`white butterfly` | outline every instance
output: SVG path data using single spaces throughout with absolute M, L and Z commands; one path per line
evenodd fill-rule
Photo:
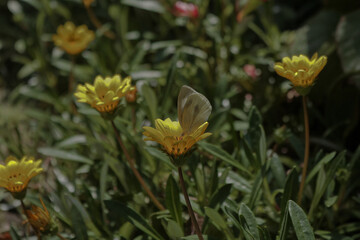
M 212 110 L 210 103 L 207 98 L 203 95 L 197 92 L 189 86 L 184 85 L 181 89 L 178 96 L 178 117 L 180 125 L 183 130 L 183 135 L 191 133 L 208 120 Z

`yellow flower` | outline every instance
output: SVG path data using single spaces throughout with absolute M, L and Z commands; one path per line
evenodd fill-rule
M 173 159 L 173 160 L 187 153 L 192 147 L 195 143 L 211 135 L 211 133 L 204 133 L 208 125 L 208 121 L 204 123 L 192 132 L 187 134 L 184 134 L 183 130 L 178 121 L 172 121 L 168 118 L 164 120 L 156 119 L 155 124 L 155 128 L 149 127 L 143 127 L 145 131 L 143 133 L 147 138 L 143 139 L 146 141 L 155 141 L 162 145 L 164 149 Z
M 114 75 L 116 76 L 102 78 L 101 76 L 97 76 L 95 79 L 94 85 L 88 84 L 83 85 L 79 84 L 76 91 L 74 95 L 77 97 L 78 101 L 90 104 L 90 105 L 101 113 L 112 113 L 118 105 L 121 98 L 125 96 L 127 92 L 132 89 L 131 84 L 131 78 L 127 76 L 124 80 L 118 75 Z
M 87 9 L 88 7 L 89 9 L 90 5 L 95 1 L 93 0 L 83 0 L 83 3 Z
M 327 62 L 327 57 L 322 55 L 319 59 L 317 53 L 315 53 L 310 60 L 307 56 L 302 55 L 298 56 L 294 56 L 290 59 L 289 57 L 284 57 L 281 62 L 277 62 L 274 67 L 275 71 L 281 76 L 286 78 L 292 82 L 295 87 L 300 87 L 305 88 L 309 87 L 313 85 L 315 79 L 325 66 Z
M 14 157 L 11 156 L 6 159 L 6 165 L 0 165 L 0 186 L 5 188 L 12 193 L 15 194 L 19 193 L 19 197 L 25 197 L 20 194 L 25 192 L 27 186 L 29 181 L 38 174 L 44 170 L 38 166 L 41 164 L 41 160 L 34 160 L 34 158 L 25 156 L 20 161 Z
M 67 22 L 63 25 L 60 25 L 57 29 L 57 34 L 52 35 L 52 38 L 56 46 L 58 46 L 64 50 L 69 54 L 74 55 L 80 53 L 87 48 L 90 43 L 94 40 L 95 36 L 93 31 L 89 30 L 86 25 L 82 25 L 77 27 L 71 22 Z
M 57 226 L 53 224 L 51 217 L 46 207 L 41 198 L 40 197 L 41 204 L 43 208 L 39 207 L 35 205 L 32 205 L 30 210 L 26 210 L 25 213 L 27 217 L 30 224 L 35 230 L 38 233 L 42 232 L 43 233 L 47 233 L 57 231 Z

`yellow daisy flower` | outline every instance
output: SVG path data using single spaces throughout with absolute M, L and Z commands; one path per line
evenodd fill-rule
M 67 22 L 63 25 L 60 25 L 57 29 L 57 33 L 52 36 L 53 42 L 54 40 L 55 45 L 61 48 L 69 54 L 74 55 L 78 54 L 85 50 L 92 41 L 94 40 L 95 36 L 94 32 L 88 29 L 87 25 L 82 25 L 77 27 L 71 22 Z
M 327 62 L 327 57 L 322 55 L 319 59 L 316 52 L 311 59 L 304 55 L 294 56 L 290 59 L 289 57 L 284 57 L 281 62 L 275 63 L 274 70 L 281 76 L 290 80 L 296 89 L 297 90 L 310 87 L 313 85 L 315 79 L 325 66 Z M 301 94 L 301 90 L 299 93 Z
M 149 127 L 142 127 L 146 131 L 142 133 L 148 138 L 143 139 L 146 141 L 155 141 L 162 145 L 164 149 L 173 160 L 175 160 L 184 155 L 190 150 L 195 143 L 211 135 L 211 133 L 204 133 L 208 125 L 208 122 L 205 122 L 192 132 L 187 134 L 184 134 L 183 130 L 178 121 L 172 121 L 168 118 L 164 120 L 156 119 L 155 124 L 155 128 Z
M 41 198 L 40 199 L 40 203 L 41 201 L 42 208 L 38 206 L 34 205 L 31 206 L 31 209 L 26 210 L 25 213 L 28 219 L 27 222 L 29 222 L 32 227 L 34 228 L 37 233 L 56 233 L 58 229 L 55 223 L 53 223 L 52 219 L 46 207 Z
M 0 187 L 6 188 L 9 192 L 13 193 L 14 197 L 24 198 L 25 191 L 29 181 L 44 170 L 38 166 L 41 164 L 41 160 L 34 160 L 34 158 L 25 156 L 20 161 L 14 157 L 11 156 L 6 159 L 6 165 L 0 165 Z
M 78 101 L 90 104 L 94 108 L 101 113 L 113 113 L 118 105 L 121 98 L 125 96 L 128 91 L 132 90 L 131 83 L 131 77 L 126 77 L 125 79 L 121 79 L 120 75 L 116 75 L 112 77 L 105 77 L 97 76 L 95 79 L 94 85 L 88 84 L 83 85 L 79 84 L 76 91 L 74 95 L 77 97 Z

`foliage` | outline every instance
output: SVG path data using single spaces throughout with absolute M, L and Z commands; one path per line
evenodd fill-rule
M 359 1 L 313 0 L 293 1 L 263 0 L 198 0 L 188 1 L 198 6 L 198 15 L 176 16 L 173 9 L 175 0 L 120 0 L 94 1 L 87 9 L 80 0 L 43 0 L 39 1 L 19 0 L 0 1 L 0 160 L 4 160 L 10 155 L 20 158 L 25 155 L 42 158 L 44 172 L 29 183 L 25 203 L 38 205 L 40 195 L 51 215 L 57 218 L 61 235 L 69 239 L 197 239 L 191 225 L 184 197 L 178 184 L 179 178 L 176 168 L 158 145 L 143 141 L 143 126 L 153 126 L 156 118 L 177 120 L 176 98 L 182 85 L 188 85 L 208 97 L 213 109 L 207 130 L 213 134 L 200 142 L 184 164 L 186 186 L 205 239 L 360 239 L 360 186 L 357 177 L 360 173 L 359 121 L 360 111 L 360 41 L 360 7 Z M 114 122 L 124 144 L 135 160 L 137 169 L 153 193 L 166 208 L 163 212 L 157 209 L 136 179 L 117 140 L 111 124 L 89 105 L 77 102 L 72 92 L 68 92 L 71 76 L 77 84 L 92 83 L 96 76 L 115 76 L 130 77 L 138 90 L 136 103 L 122 102 Z M 282 57 L 302 54 L 310 56 L 316 52 L 328 56 L 328 63 L 320 74 L 308 97 L 310 132 L 310 159 L 302 204 L 296 203 L 304 151 L 304 121 L 300 98 L 291 87 L 290 82 L 275 74 L 273 67 Z M 67 21 L 87 25 L 96 35 L 89 48 L 73 58 L 51 42 L 57 28 Z M 30 239 L 35 234 L 22 224 L 20 203 L 5 191 L 1 191 L 0 237 L 7 232 L 15 239 Z M 55 235 L 47 239 L 58 239 Z

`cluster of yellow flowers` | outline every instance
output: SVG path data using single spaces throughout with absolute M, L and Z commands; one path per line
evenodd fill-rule
M 179 121 L 173 121 L 168 118 L 164 120 L 158 119 L 155 120 L 155 128 L 145 126 L 143 134 L 146 136 L 145 141 L 153 141 L 158 142 L 171 157 L 176 159 L 180 156 L 185 155 L 192 147 L 196 143 L 212 134 L 205 132 L 209 122 L 203 122 L 196 128 L 191 131 L 185 133 Z M 100 76 L 96 77 L 94 85 L 89 84 L 79 85 L 75 94 L 79 102 L 87 103 L 101 113 L 108 113 L 113 114 L 119 104 L 121 98 L 125 96 L 128 97 L 136 93 L 135 87 L 131 87 L 131 78 L 127 76 L 124 80 L 118 75 L 104 78 Z M 274 69 L 280 75 L 290 80 L 297 91 L 301 94 L 306 95 L 312 87 L 317 76 L 326 65 L 327 59 L 325 56 L 318 57 L 316 52 L 311 59 L 303 55 L 283 58 L 281 62 L 276 63 Z
M 197 142 L 208 137 L 212 133 L 204 133 L 208 125 L 207 119 L 211 111 L 211 106 L 205 97 L 189 87 L 184 87 L 183 93 L 188 94 L 183 102 L 180 92 L 178 101 L 179 115 L 179 121 L 173 121 L 167 117 L 165 120 L 155 119 L 155 128 L 146 126 L 144 128 L 145 141 L 154 141 L 159 143 L 177 166 L 181 166 L 184 162 L 183 158 Z M 79 102 L 86 103 L 99 112 L 103 117 L 111 116 L 111 120 L 116 114 L 123 96 L 127 99 L 128 103 L 136 102 L 136 88 L 132 86 L 130 77 L 122 78 L 118 75 L 111 77 L 96 76 L 94 84 L 87 83 L 78 85 L 75 95 Z M 307 95 L 314 84 L 316 78 L 327 63 L 326 55 L 319 57 L 316 52 L 311 59 L 303 55 L 283 58 L 281 62 L 275 64 L 274 69 L 279 75 L 290 80 L 297 91 L 302 95 Z M 14 157 L 7 157 L 5 165 L 0 165 L 0 186 L 8 190 L 16 198 L 22 200 L 25 196 L 29 181 L 43 171 L 40 160 L 25 156 L 20 161 Z M 77 27 L 71 22 L 67 22 L 57 28 L 57 34 L 53 35 L 53 40 L 55 44 L 72 56 L 83 52 L 95 38 L 95 34 L 84 25 Z M 56 230 L 47 209 L 41 199 L 42 208 L 35 206 L 25 212 L 29 222 L 37 232 L 52 232 Z M 93 0 L 84 0 L 85 7 L 89 7 Z M 199 115 L 196 111 L 200 111 Z

